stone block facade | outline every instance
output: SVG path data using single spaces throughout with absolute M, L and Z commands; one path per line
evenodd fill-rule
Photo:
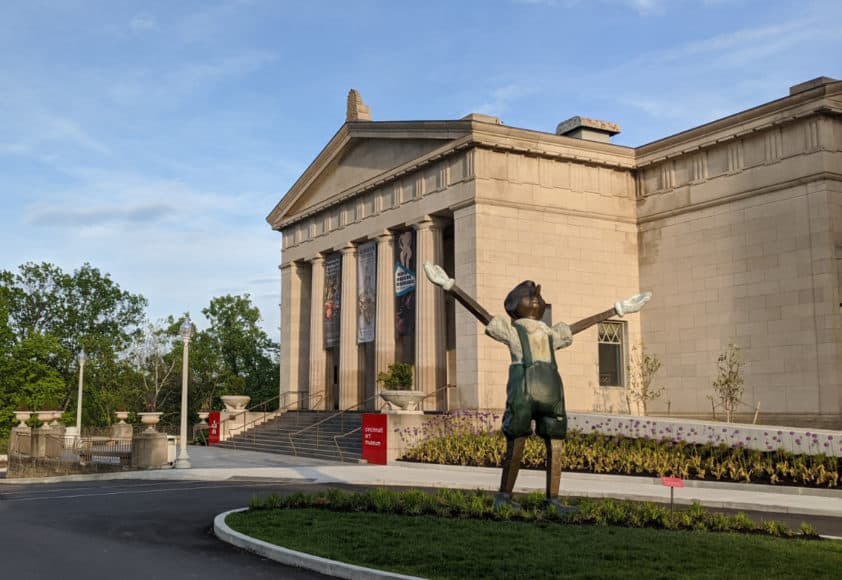
M 789 96 L 637 148 L 616 146 L 607 141 L 619 126 L 587 119 L 596 129 L 577 129 L 583 120 L 563 124 L 564 135 L 506 127 L 497 118 L 474 114 L 455 121 L 377 122 L 356 118 L 346 123 L 266 219 L 282 236 L 281 399 L 326 392 L 324 407 L 375 407 L 373 377 L 395 359 L 415 363 L 417 385 L 429 394 L 425 409 L 501 409 L 505 403 L 506 349 L 488 338 L 471 314 L 428 285 L 419 266 L 423 260 L 439 261 L 463 289 L 491 312 L 503 314 L 502 299 L 522 279 L 540 282 L 555 321 L 572 322 L 609 308 L 617 300 L 647 289 L 656 296 L 641 314 L 617 319 L 625 363 L 632 345 L 642 343 L 664 363 L 657 379 L 667 391 L 649 410 L 675 416 L 709 417 L 716 358 L 732 343 L 740 346 L 746 358 L 743 414 L 759 410 L 768 423 L 842 425 L 842 296 L 842 83 L 824 78 L 793 87 Z M 577 334 L 571 347 L 558 352 L 569 410 L 628 412 L 628 380 L 604 384 L 597 327 Z M 417 243 L 416 329 L 409 343 L 394 333 L 394 237 L 411 229 Z M 378 239 L 377 284 L 379 297 L 376 345 L 372 350 L 356 342 L 356 246 Z M 327 349 L 322 338 L 324 259 L 338 252 L 342 254 L 345 311 L 339 348 Z

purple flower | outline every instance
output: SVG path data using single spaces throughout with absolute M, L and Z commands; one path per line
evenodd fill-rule
M 777 431 L 777 435 L 782 435 L 782 431 Z
M 808 437 L 812 436 L 811 435 L 811 433 L 809 432 L 807 432 L 804 434 Z
M 794 431 L 790 431 L 789 434 L 791 436 L 793 436 L 795 434 Z
M 796 438 L 795 441 L 796 444 L 799 445 L 801 444 L 801 440 L 800 438 Z

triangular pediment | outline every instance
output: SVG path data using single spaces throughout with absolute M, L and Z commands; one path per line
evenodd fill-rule
M 443 148 L 452 142 L 470 133 L 470 128 L 465 122 L 449 121 L 427 122 L 370 122 L 346 123 L 269 215 L 266 220 L 276 229 L 294 217 L 330 202 L 334 198 L 339 197 L 363 184 Z
M 442 145 L 442 140 L 424 139 L 368 139 L 357 139 L 350 143 L 341 156 L 335 158 L 327 169 L 314 181 L 306 195 L 302 196 L 290 209 L 289 214 L 294 215 L 319 204 L 340 193 L 381 174 L 420 157 Z

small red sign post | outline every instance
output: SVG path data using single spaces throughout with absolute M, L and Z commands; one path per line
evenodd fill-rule
M 365 413 L 363 417 L 362 440 L 362 458 L 371 464 L 376 464 L 385 465 L 387 462 L 387 415 L 379 413 Z
M 209 412 L 208 421 L 208 445 L 219 443 L 220 437 L 220 411 Z
M 671 511 L 673 511 L 674 491 L 675 488 L 682 488 L 684 487 L 682 479 L 677 477 L 661 477 L 662 485 L 670 488 L 670 505 Z

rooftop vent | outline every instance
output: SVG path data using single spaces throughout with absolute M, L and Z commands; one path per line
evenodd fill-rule
M 498 117 L 490 115 L 475 113 L 471 113 L 461 118 L 461 120 L 467 120 L 479 122 L 489 123 L 498 125 L 502 125 L 501 121 Z
M 789 90 L 789 94 L 790 96 L 816 88 L 830 83 L 837 82 L 837 80 L 826 76 L 822 76 L 811 80 L 791 86 Z
M 556 129 L 557 135 L 586 140 L 606 143 L 610 142 L 611 137 L 621 132 L 620 126 L 614 123 L 577 116 L 575 116 L 559 124 Z

